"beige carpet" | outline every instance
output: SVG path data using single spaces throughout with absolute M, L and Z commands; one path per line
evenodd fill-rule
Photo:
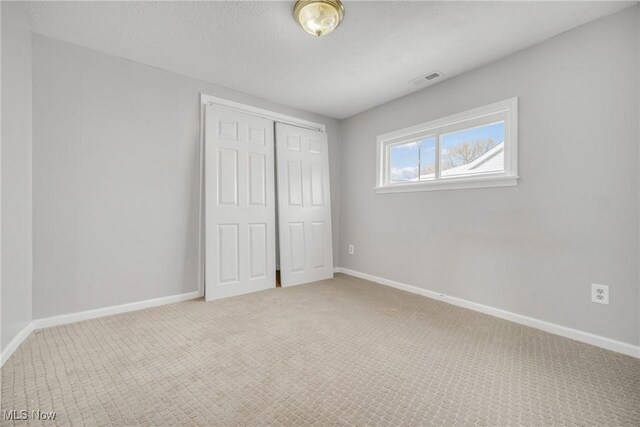
M 197 300 L 37 331 L 24 342 L 2 369 L 2 409 L 57 411 L 56 423 L 82 425 L 310 425 L 589 425 L 640 425 L 640 361 L 628 357 L 464 309 L 339 274 L 332 280 L 290 288 L 282 288 L 210 303 Z

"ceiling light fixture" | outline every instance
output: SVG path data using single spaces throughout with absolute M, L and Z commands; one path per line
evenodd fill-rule
M 304 30 L 308 33 L 319 37 L 328 34 L 339 26 L 344 16 L 344 8 L 340 0 L 298 0 L 295 4 L 293 12 L 295 18 Z

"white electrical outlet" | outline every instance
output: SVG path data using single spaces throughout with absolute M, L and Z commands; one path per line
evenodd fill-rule
M 597 284 L 592 284 L 591 291 L 591 296 L 592 302 L 602 304 L 609 304 L 609 286 L 605 285 Z
M 351 255 L 355 254 L 354 253 L 354 244 L 353 246 L 352 244 L 348 246 L 348 253 Z

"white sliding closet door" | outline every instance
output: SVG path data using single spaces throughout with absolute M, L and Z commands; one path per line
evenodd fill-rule
M 206 233 L 205 300 L 217 299 L 275 287 L 275 217 L 274 146 L 273 121 L 208 104 L 205 110 L 205 221 Z
M 276 128 L 277 173 L 278 189 L 278 216 L 281 282 L 282 286 L 290 286 L 329 278 L 333 277 L 333 265 L 328 153 L 327 135 L 323 132 L 277 123 Z

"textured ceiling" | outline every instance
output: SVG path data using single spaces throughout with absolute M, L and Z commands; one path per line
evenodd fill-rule
M 315 38 L 303 32 L 291 16 L 293 2 L 43 2 L 23 3 L 19 6 L 26 12 L 34 32 L 213 83 L 280 103 L 337 118 L 344 118 L 424 87 L 415 85 L 410 81 L 433 70 L 438 70 L 450 77 L 500 58 L 582 24 L 615 12 L 636 2 L 345 2 L 346 14 L 343 24 L 333 33 L 322 38 Z

